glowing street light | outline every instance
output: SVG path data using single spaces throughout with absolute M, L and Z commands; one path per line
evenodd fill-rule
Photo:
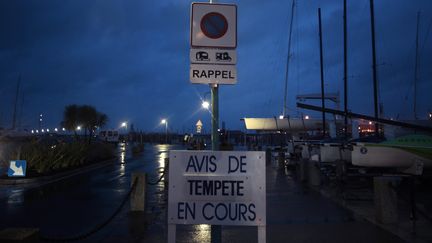
M 204 101 L 203 100 L 202 105 L 203 108 L 208 110 L 210 106 L 210 103 L 208 101 Z
M 280 114 L 279 119 L 284 119 L 284 117 L 285 116 L 281 115 Z
M 305 117 L 306 120 L 311 118 L 307 115 Z
M 53 130 L 56 132 L 58 132 L 58 129 L 56 128 Z
M 49 132 L 49 129 L 47 127 L 46 131 Z
M 127 122 L 122 122 L 121 125 L 121 127 L 125 127 L 127 130 Z
M 64 128 L 62 128 L 62 131 L 66 131 L 66 129 Z
M 168 126 L 168 122 L 167 119 L 162 119 L 161 122 L 161 124 L 165 124 L 165 129 L 166 127 L 165 131 L 166 129 L 166 144 L 168 144 L 168 134 L 167 130 Z
M 79 130 L 77 131 L 81 130 L 81 126 L 77 126 L 76 130 Z

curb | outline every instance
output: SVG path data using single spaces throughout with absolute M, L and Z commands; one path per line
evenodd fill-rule
M 45 182 L 44 184 L 46 184 L 50 183 L 64 179 L 80 174 L 88 172 L 92 170 L 106 166 L 114 162 L 117 158 L 113 158 L 111 159 L 105 160 L 100 162 L 96 162 L 96 164 L 94 164 L 82 167 L 76 168 L 70 171 L 61 172 L 61 173 L 54 175 L 37 177 L 37 178 L 15 179 L 0 179 L 0 186 L 26 185 Z

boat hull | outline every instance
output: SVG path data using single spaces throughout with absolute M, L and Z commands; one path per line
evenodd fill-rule
M 362 144 L 353 145 L 352 158 L 352 164 L 357 166 L 370 167 L 383 167 L 404 168 L 408 168 L 412 167 L 417 164 L 421 164 L 425 167 L 432 167 L 432 160 L 407 151 L 402 148 L 398 147 L 385 146 L 381 146 Z

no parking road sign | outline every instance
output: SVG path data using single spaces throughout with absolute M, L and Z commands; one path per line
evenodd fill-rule
M 236 5 L 228 4 L 193 3 L 192 2 L 191 39 L 191 46 L 196 47 L 230 48 L 236 48 L 237 44 L 237 25 L 236 21 L 237 15 L 237 9 Z

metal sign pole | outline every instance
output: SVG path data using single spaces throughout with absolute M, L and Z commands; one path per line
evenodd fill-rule
M 218 129 L 219 125 L 219 108 L 218 85 L 216 84 L 210 84 L 211 92 L 211 97 L 212 129 L 211 134 L 212 146 L 212 150 L 215 151 L 219 150 L 219 133 Z M 220 225 L 211 225 L 211 242 L 214 243 L 220 243 L 221 241 L 221 236 L 222 234 Z
M 219 105 L 218 99 L 219 101 L 218 92 L 218 85 L 216 84 L 212 85 L 211 83 L 211 96 L 212 118 L 212 133 L 211 137 L 212 141 L 212 150 L 215 151 L 219 150 L 219 136 L 218 132 L 219 114 L 219 109 L 218 105 Z M 214 243 L 220 243 L 221 241 L 221 236 L 222 234 L 220 225 L 212 225 L 211 228 L 211 242 Z M 209 0 L 210 3 L 213 3 L 213 0 Z
M 212 124 L 211 138 L 212 144 L 212 150 L 214 151 L 218 151 L 219 149 L 219 136 L 218 132 L 219 122 L 219 108 L 218 85 L 216 84 L 212 84 L 210 85 L 211 91 L 211 104 Z

